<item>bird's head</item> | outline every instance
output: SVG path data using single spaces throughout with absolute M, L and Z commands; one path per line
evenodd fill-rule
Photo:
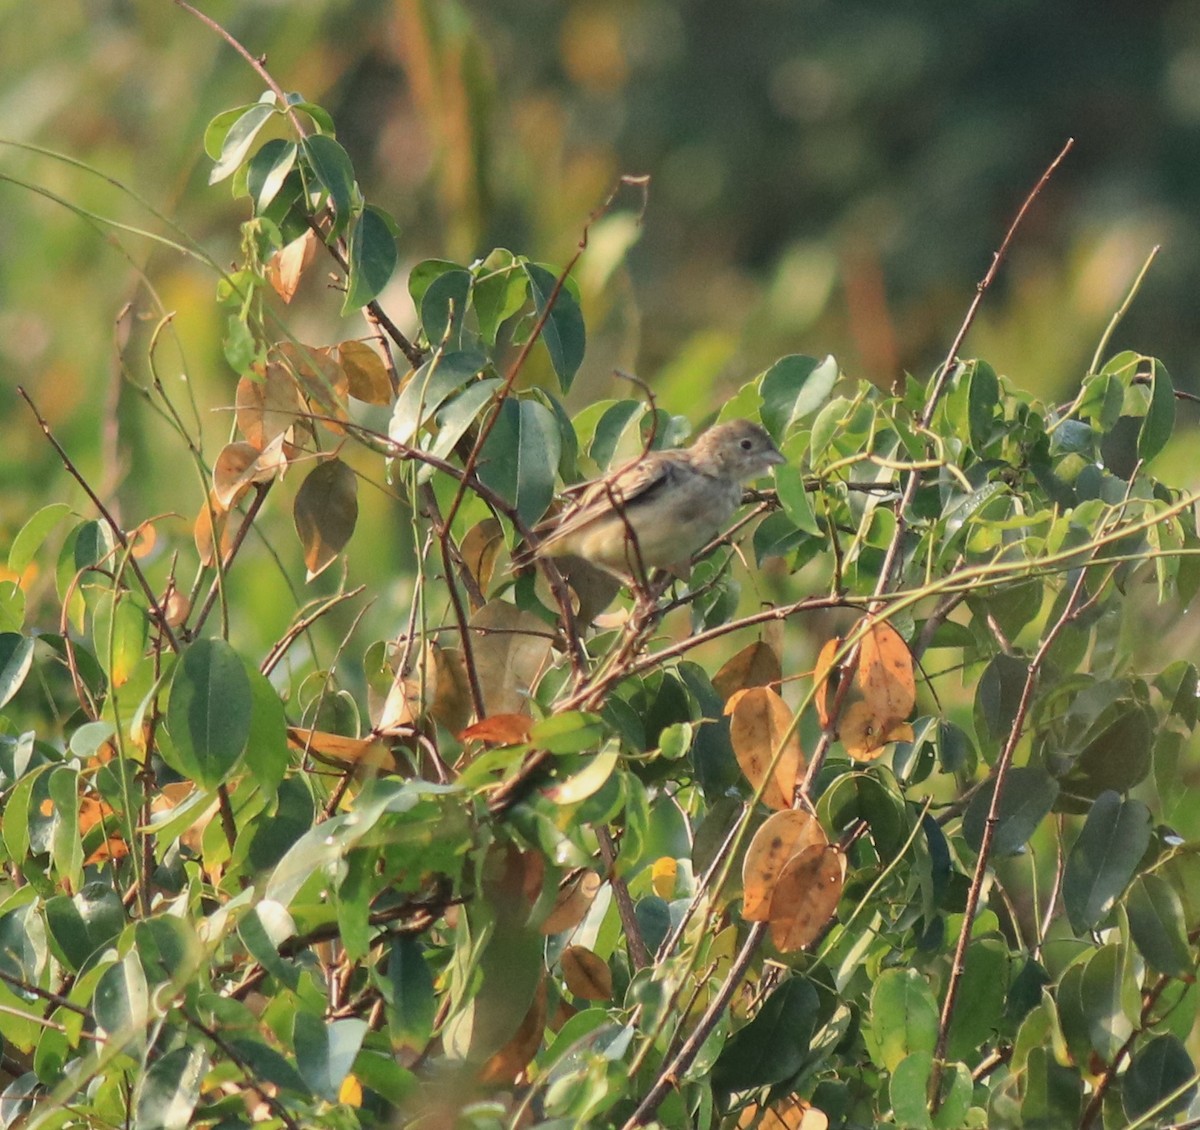
M 786 460 L 763 427 L 746 420 L 735 420 L 714 426 L 704 433 L 693 446 L 692 453 L 695 464 L 702 469 L 712 471 L 740 482 L 751 480 L 765 473 L 771 466 L 783 464 Z

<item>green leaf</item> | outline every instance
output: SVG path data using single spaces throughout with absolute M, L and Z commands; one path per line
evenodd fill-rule
M 439 259 L 428 259 L 420 262 L 409 272 L 408 289 L 414 308 L 420 310 L 427 290 L 437 278 L 446 273 L 467 270 L 460 264 L 452 261 Z
M 1192 959 L 1181 900 L 1171 884 L 1156 873 L 1147 873 L 1135 877 L 1126 896 L 1126 903 L 1132 938 L 1145 959 L 1160 972 L 1172 976 L 1182 976 L 1191 971 Z
M 240 761 L 250 736 L 253 707 L 253 691 L 242 660 L 230 645 L 219 639 L 202 639 L 194 642 L 183 654 L 173 674 L 167 709 L 167 723 L 177 763 L 172 766 L 207 790 L 221 783 Z
M 916 1052 L 932 1054 L 936 1043 L 938 1027 L 938 1011 L 929 987 L 925 981 L 915 970 L 894 968 L 881 973 L 871 994 L 868 1024 L 865 1033 L 868 1048 L 875 1064 L 893 1072 L 904 1058 Z
M 323 134 L 313 134 L 301 140 L 302 149 L 309 165 L 324 190 L 328 193 L 339 227 L 344 226 L 349 219 L 354 199 L 355 187 L 353 168 L 348 155 L 343 147 L 331 137 Z
M 107 945 L 121 932 L 125 924 L 125 913 L 119 897 L 111 887 L 103 882 L 88 883 L 76 896 L 56 895 L 46 901 L 45 912 L 47 929 L 63 960 L 72 970 L 79 970 L 96 951 Z
M 436 415 L 437 435 L 429 449 L 431 455 L 443 458 L 449 455 L 489 402 L 502 383 L 498 378 L 485 378 L 474 382 L 451 400 Z M 433 468 L 425 465 L 418 474 L 418 481 L 426 481 L 433 473 Z
M 348 288 L 341 312 L 342 316 L 367 305 L 386 287 L 394 272 L 398 259 L 396 240 L 385 213 L 372 205 L 363 209 L 351 231 L 349 241 L 349 265 Z
M 1132 1033 L 1140 1003 L 1137 988 L 1127 961 L 1128 952 L 1125 945 L 1109 944 L 1102 947 L 1087 960 L 1080 986 L 1080 998 L 1092 1048 L 1104 1062 L 1110 1062 Z
M 595 749 L 602 743 L 608 732 L 607 727 L 598 715 L 580 711 L 566 711 L 552 716 L 537 723 L 532 727 L 529 740 L 531 745 L 558 754 L 573 754 Z
M 586 342 L 584 321 L 577 301 L 565 283 L 558 292 L 542 329 L 541 338 L 548 350 L 552 364 L 564 393 L 568 391 L 584 357 Z M 539 319 L 545 313 L 557 282 L 556 276 L 539 264 L 523 263 Z
M 965 1059 L 992 1038 L 999 1027 L 1008 991 L 1009 979 L 1009 964 L 1007 950 L 1003 943 L 991 938 L 974 938 L 968 948 L 964 971 L 950 1028 L 948 1054 L 951 1059 Z
M 1123 800 L 1114 792 L 1104 792 L 1095 800 L 1084 826 L 1068 857 L 1063 882 L 1064 904 L 1073 929 L 1078 935 L 1096 926 L 1108 913 L 1131 879 L 1150 841 L 1150 813 L 1144 804 L 1136 800 Z
M 784 512 L 796 528 L 813 535 L 819 536 L 823 533 L 816 519 L 809 493 L 806 488 L 804 477 L 799 468 L 789 465 L 782 465 L 774 469 L 775 481 L 779 499 Z
M 226 131 L 220 144 L 219 156 L 209 176 L 209 185 L 215 184 L 232 175 L 239 167 L 247 155 L 259 131 L 273 115 L 279 112 L 273 104 L 261 102 L 249 107 L 239 114 Z M 212 121 L 206 134 L 206 149 L 222 128 L 225 115 L 222 115 Z M 219 128 L 217 122 L 223 122 Z
M 262 146 L 250 161 L 247 170 L 247 188 L 253 202 L 256 214 L 261 214 L 276 197 L 294 165 L 299 150 L 295 142 L 282 139 L 270 139 Z
M 474 378 L 487 367 L 487 360 L 483 355 L 472 351 L 436 352 L 407 380 L 396 401 L 388 431 L 389 437 L 398 443 L 409 444 L 421 429 L 454 391 Z
M 301 485 L 293 504 L 293 520 L 304 551 L 307 580 L 311 581 L 335 561 L 353 534 L 358 519 L 357 478 L 353 470 L 341 458 L 335 457 L 323 461 L 314 466 Z
M 495 344 L 500 326 L 519 311 L 525 301 L 528 289 L 527 276 L 511 252 L 498 248 L 490 254 L 476 270 L 472 293 L 472 303 L 476 311 L 481 338 L 490 346 Z
M 1135 1054 L 1124 1077 L 1122 1092 L 1125 1111 L 1130 1119 L 1137 1119 L 1192 1081 L 1181 1094 L 1158 1113 L 1158 1119 L 1164 1119 L 1188 1106 L 1197 1092 L 1194 1084 L 1195 1066 L 1183 1043 L 1175 1035 L 1163 1034 L 1152 1039 Z
M 1025 1090 L 1021 1105 L 1021 1125 L 1036 1130 L 1055 1130 L 1076 1125 L 1079 1121 L 1083 1082 L 1077 1070 L 1059 1065 L 1055 1060 L 1051 1050 L 1044 1047 L 1037 1047 L 1030 1050 L 1027 1063 Z
M 998 813 L 998 822 L 993 836 L 991 852 L 993 857 L 1012 855 L 1020 851 L 1034 833 L 1044 817 L 1052 810 L 1059 793 L 1059 783 L 1039 766 L 1023 766 L 1008 771 Z M 978 853 L 981 845 L 987 816 L 995 789 L 995 777 L 988 779 L 971 800 L 963 820 L 963 833 L 968 844 Z
M 812 984 L 802 977 L 791 976 L 769 996 L 751 1022 L 736 1032 L 729 1040 L 713 1068 L 712 1085 L 720 1091 L 734 1092 L 782 1082 L 793 1077 L 804 1064 L 819 1013 L 819 997 Z
M 928 1108 L 928 1086 L 933 1060 L 931 1052 L 918 1051 L 907 1056 L 897 1064 L 889 1082 L 889 1096 L 892 1106 L 892 1112 L 898 1125 L 915 1130 L 927 1130 L 933 1126 Z
M 419 309 L 421 325 L 431 349 L 449 352 L 460 348 L 463 322 L 470 295 L 471 275 L 464 269 L 458 268 L 438 274 L 429 284 L 422 296 Z
M 1176 410 L 1173 383 L 1164 365 L 1157 360 L 1151 360 L 1151 388 L 1150 403 L 1138 434 L 1137 449 L 1138 458 L 1147 463 L 1160 453 L 1170 439 L 1174 426 Z
M 230 1045 L 238 1056 L 246 1062 L 255 1075 L 285 1091 L 308 1097 L 310 1092 L 306 1082 L 287 1059 L 268 1045 L 249 1039 L 235 1038 L 229 1040 Z
M 98 982 L 93 999 L 93 1012 L 97 1026 L 112 1036 L 129 1040 L 135 1044 L 144 1041 L 146 1024 L 150 1016 L 150 1006 L 148 986 L 136 952 L 132 949 L 119 961 L 107 968 Z
M 7 562 L 9 570 L 17 576 L 21 575 L 34 558 L 52 529 L 67 515 L 71 513 L 71 507 L 65 503 L 53 503 L 39 509 L 25 523 L 14 539 L 10 547 Z
M 394 1045 L 416 1052 L 423 1052 L 432 1034 L 437 1006 L 433 975 L 426 960 L 421 942 L 415 937 L 396 934 L 389 952 L 384 994 L 388 1004 L 388 1018 L 389 1032 Z
M 999 405 L 1000 389 L 997 377 L 990 365 L 982 361 L 976 361 L 971 368 L 968 393 L 968 410 L 969 432 L 972 447 L 978 452 L 982 451 L 992 433 L 994 416 Z
M 1103 731 L 1089 741 L 1065 780 L 1070 792 L 1087 797 L 1096 796 L 1105 791 L 1127 792 L 1147 776 L 1151 768 L 1156 726 L 1153 716 L 1146 708 L 1131 704 L 1129 709 L 1123 711 L 1110 721 Z
M 250 682 L 252 699 L 251 720 L 246 749 L 247 766 L 266 796 L 274 801 L 289 764 L 285 711 L 278 693 L 268 679 L 248 660 L 244 665 Z
M 93 618 L 93 638 L 96 654 L 113 688 L 124 686 L 144 656 L 148 637 L 149 625 L 145 611 L 130 593 L 106 591 L 96 601 Z
M 295 1017 L 294 1040 L 297 1067 L 301 1076 L 314 1093 L 330 1102 L 337 1102 L 341 1085 L 351 1069 L 368 1029 L 367 1022 L 356 1019 L 346 1019 L 329 1022 L 317 1015 L 301 1010 Z
M 761 417 L 767 429 L 778 443 L 784 438 L 794 423 L 815 413 L 825 404 L 839 375 L 838 363 L 831 355 L 821 359 L 799 355 L 789 355 L 780 359 L 763 374 L 760 381 L 760 393 L 762 398 Z
M 531 524 L 543 515 L 553 498 L 556 473 L 561 451 L 561 440 L 554 415 L 543 405 L 533 400 L 519 400 L 510 397 L 502 404 L 498 419 L 481 450 L 478 468 L 479 479 L 516 507 L 525 522 Z
M 976 691 L 975 706 L 975 732 L 981 744 L 988 742 L 996 746 L 1007 737 L 1017 711 L 1028 672 L 1028 664 L 1015 656 L 998 654 L 990 662 L 980 678 Z
M 135 1095 L 135 1130 L 185 1130 L 191 1123 L 191 1118 L 199 1097 L 201 1082 L 207 1070 L 207 1058 L 202 1047 L 193 1046 L 174 1049 L 154 1061 L 147 1072 L 141 1076 Z
M 32 664 L 34 645 L 34 639 L 12 632 L 0 632 L 0 707 L 5 706 L 17 693 L 27 677 Z

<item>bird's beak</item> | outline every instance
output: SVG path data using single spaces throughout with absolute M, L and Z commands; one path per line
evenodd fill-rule
M 766 462 L 770 465 L 781 465 L 787 462 L 786 458 L 777 448 L 772 448 L 766 455 Z

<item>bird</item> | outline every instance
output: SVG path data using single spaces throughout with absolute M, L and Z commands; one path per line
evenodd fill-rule
M 532 554 L 536 557 L 578 557 L 626 582 L 644 583 L 651 569 L 684 564 L 725 526 L 742 501 L 742 484 L 766 473 L 771 467 L 786 462 L 765 428 L 740 418 L 708 429 L 689 447 L 648 452 L 601 477 L 570 489 L 569 508 L 536 525 L 533 532 L 540 538 Z

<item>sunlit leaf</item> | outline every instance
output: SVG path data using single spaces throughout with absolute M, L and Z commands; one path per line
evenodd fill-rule
M 765 687 L 753 687 L 737 693 L 726 703 L 726 712 L 731 714 L 730 736 L 738 762 L 751 785 L 757 790 L 761 785 L 763 801 L 771 808 L 782 809 L 791 808 L 794 791 L 802 778 L 805 762 L 791 710 L 775 690 Z M 775 756 L 782 748 L 782 752 L 776 762 Z
M 396 242 L 388 219 L 382 211 L 372 206 L 365 206 L 351 229 L 349 240 L 349 274 L 347 291 L 342 310 L 343 317 L 356 309 L 367 305 L 383 291 L 392 277 L 398 260 Z
M 803 810 L 787 809 L 773 814 L 757 830 L 746 852 L 742 869 L 744 895 L 742 915 L 745 920 L 765 921 L 769 916 L 771 898 L 780 874 L 788 861 L 809 847 L 827 845 L 827 838 L 819 822 Z
M 339 362 L 346 377 L 349 394 L 359 401 L 384 406 L 392 404 L 392 387 L 384 362 L 375 348 L 361 341 L 348 340 L 341 343 L 337 348 Z
M 756 686 L 778 686 L 782 678 L 781 664 L 777 651 L 764 640 L 757 640 L 743 648 L 723 664 L 712 678 L 713 686 L 724 699 L 728 699 L 735 691 Z
M 817 844 L 801 850 L 786 863 L 774 885 L 768 910 L 769 932 L 773 944 L 782 954 L 805 948 L 819 937 L 834 915 L 841 897 L 845 867 L 845 856 L 834 847 L 826 844 Z

